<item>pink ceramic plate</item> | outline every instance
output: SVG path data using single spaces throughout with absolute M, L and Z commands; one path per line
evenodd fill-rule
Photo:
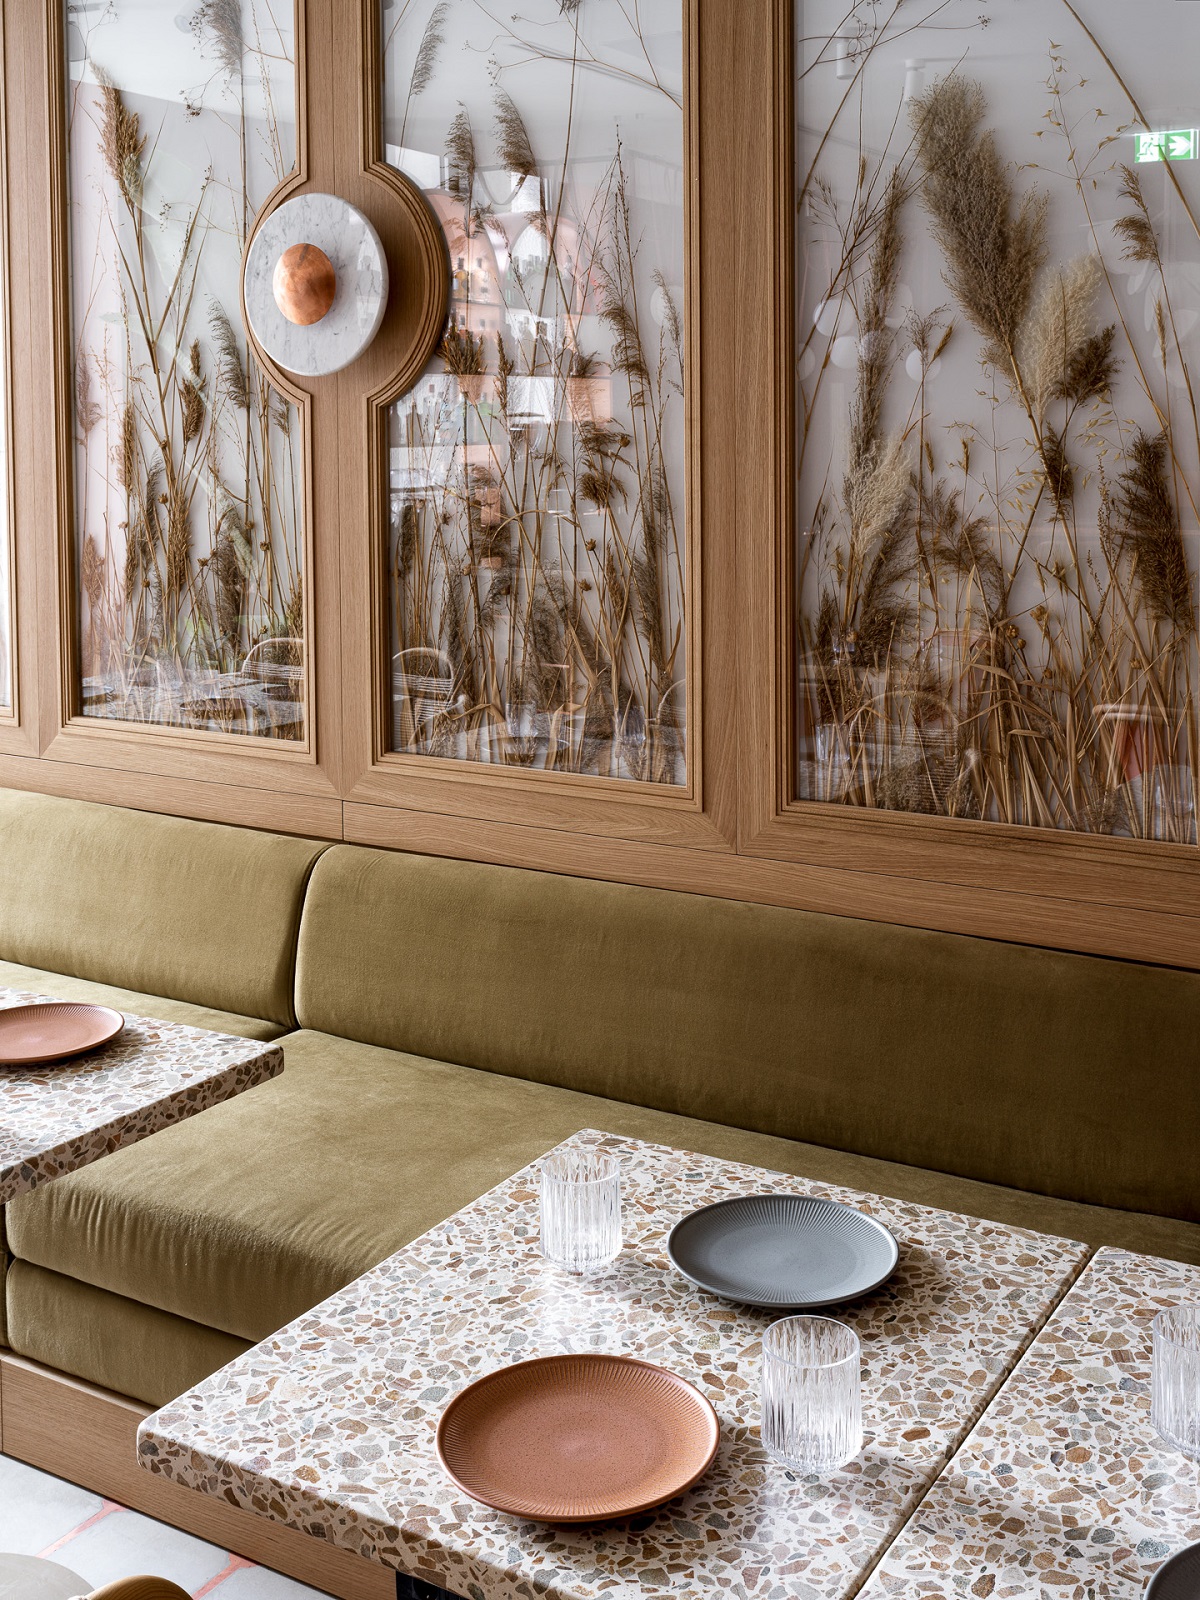
M 124 1017 L 108 1007 L 76 1002 L 48 1002 L 16 1006 L 0 1011 L 0 1066 L 24 1066 L 60 1060 L 96 1049 L 108 1043 L 123 1030 Z
M 669 1370 L 631 1358 L 596 1354 L 567 1354 L 521 1362 L 482 1377 L 455 1396 L 443 1411 L 437 1434 L 438 1457 L 450 1477 L 466 1494 L 497 1510 L 533 1520 L 555 1523 L 585 1523 L 629 1516 L 667 1502 L 694 1484 L 712 1464 L 719 1442 L 719 1422 L 712 1405 L 689 1383 Z

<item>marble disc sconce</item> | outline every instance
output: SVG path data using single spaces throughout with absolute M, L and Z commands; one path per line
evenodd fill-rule
M 305 192 L 281 203 L 262 223 L 253 236 L 245 261 L 243 290 L 247 324 L 257 344 L 281 369 L 299 376 L 314 377 L 338 372 L 363 353 L 378 333 L 388 302 L 388 263 L 377 231 L 361 211 L 335 195 Z

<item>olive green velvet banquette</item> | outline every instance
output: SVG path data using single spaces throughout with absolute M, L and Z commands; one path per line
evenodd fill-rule
M 578 1128 L 592 1126 L 1084 1239 L 1200 1262 L 1200 1148 L 1179 1132 L 1198 1120 L 1200 976 L 846 919 L 491 866 L 314 843 L 40 797 L 0 793 L 0 982 L 54 994 L 100 994 L 131 1010 L 284 1041 L 285 1073 L 274 1081 L 14 1202 L 7 1209 L 6 1340 L 17 1353 L 152 1404 L 166 1400 Z

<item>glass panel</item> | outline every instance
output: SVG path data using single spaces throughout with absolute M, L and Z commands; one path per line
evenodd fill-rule
M 290 0 L 206 0 L 182 8 L 156 0 L 110 0 L 102 5 L 67 5 L 70 240 L 75 341 L 76 507 L 83 713 L 92 716 L 287 739 L 303 737 L 305 696 L 301 434 L 295 409 L 272 389 L 248 352 L 240 321 L 240 263 L 255 209 L 295 161 L 294 27 Z
M 438 756 L 668 783 L 684 782 L 686 697 L 682 16 L 680 0 L 538 0 L 515 18 L 472 0 L 384 2 L 385 142 L 388 158 L 423 187 L 446 232 L 453 275 L 449 327 L 437 358 L 391 413 L 391 606 L 394 749 Z
M 801 799 L 1186 843 L 1195 841 L 1198 772 L 1196 581 L 1200 451 L 1195 385 L 1200 367 L 1200 97 L 1192 64 L 1200 45 L 1200 7 L 1167 0 L 1009 0 L 984 12 L 974 0 L 927 0 L 920 6 L 804 0 L 798 9 L 798 792 Z
M 14 708 L 14 644 L 12 624 L 14 620 L 15 599 L 12 588 L 9 476 L 9 431 L 7 409 L 7 384 L 0 378 L 0 709 L 11 712 Z M 0 375 L 7 372 L 8 351 L 4 348 L 5 334 L 3 319 L 0 319 Z M 0 298 L 3 294 L 3 283 L 0 279 Z

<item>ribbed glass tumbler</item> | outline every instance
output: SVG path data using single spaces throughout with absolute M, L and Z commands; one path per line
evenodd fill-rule
M 620 1175 L 617 1160 L 604 1152 L 584 1148 L 553 1153 L 540 1165 L 541 1252 L 546 1259 L 569 1272 L 584 1274 L 599 1272 L 619 1255 L 622 1245 Z
M 1200 1459 L 1200 1304 L 1187 1304 L 1162 1310 L 1155 1318 L 1152 1327 L 1152 1389 L 1151 1422 L 1161 1437 L 1169 1444 L 1193 1459 Z
M 860 1379 L 860 1342 L 852 1328 L 829 1318 L 803 1315 L 786 1318 L 769 1326 L 762 1337 L 761 1438 L 764 1447 L 773 1458 L 803 1474 L 832 1474 L 859 1453 L 863 1443 Z

